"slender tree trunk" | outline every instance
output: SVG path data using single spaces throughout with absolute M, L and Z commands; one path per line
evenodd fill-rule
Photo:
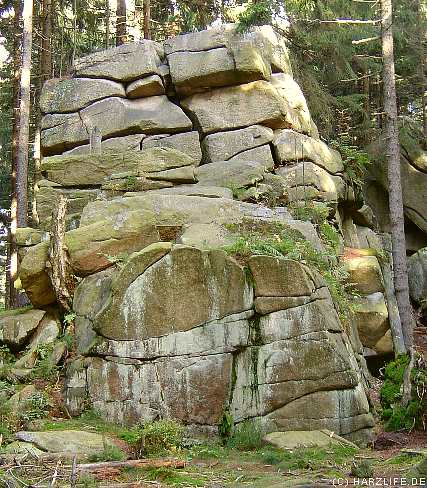
M 19 126 L 19 92 L 21 55 L 20 42 L 20 32 L 21 0 L 14 0 L 14 6 L 15 16 L 14 20 L 13 57 L 13 71 L 14 69 L 12 102 L 13 108 L 12 142 L 11 151 L 11 217 L 8 235 L 7 270 L 7 295 L 6 306 L 9 308 L 15 308 L 19 306 L 19 293 L 14 287 L 14 283 L 17 277 L 18 269 L 18 258 L 16 240 L 17 216 L 16 174 L 17 145 Z
M 151 39 L 151 11 L 150 0 L 143 0 L 143 4 L 144 30 L 144 38 L 147 39 Z
M 34 160 L 33 194 L 32 208 L 32 220 L 34 224 L 39 224 L 36 203 L 37 182 L 40 178 L 41 150 L 40 144 L 41 130 L 41 112 L 39 106 L 40 95 L 44 83 L 52 77 L 52 24 L 53 0 L 43 0 L 41 6 L 40 24 L 40 29 L 42 33 L 42 40 L 40 44 L 39 57 L 40 67 L 35 99 L 35 121 L 34 150 Z
M 105 0 L 105 48 L 107 49 L 109 48 L 110 36 L 110 9 L 109 0 Z
M 24 0 L 23 17 L 24 26 L 23 30 L 22 47 L 22 66 L 20 86 L 20 106 L 16 173 L 16 191 L 18 204 L 17 207 L 17 227 L 26 227 L 28 222 L 28 199 L 27 190 L 28 168 L 29 132 L 30 106 L 30 87 L 31 65 L 32 37 L 32 24 L 33 0 Z
M 123 45 L 126 41 L 126 36 L 127 32 L 126 25 L 126 0 L 117 0 L 116 19 L 116 46 Z
M 400 150 L 397 120 L 397 110 L 395 82 L 394 53 L 392 19 L 392 0 L 381 0 L 382 12 L 382 35 L 383 69 L 384 103 L 386 144 L 388 171 L 389 206 L 391 225 L 394 280 L 394 284 L 405 346 L 408 352 L 413 344 L 413 331 L 414 321 L 409 296 L 408 275 L 406 257 L 406 247 L 404 227 L 404 215 L 400 163 Z

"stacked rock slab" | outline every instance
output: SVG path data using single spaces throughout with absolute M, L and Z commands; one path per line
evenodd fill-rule
M 239 227 L 261 228 L 273 236 L 278 226 L 322 249 L 322 244 L 312 223 L 293 220 L 284 205 L 312 198 L 335 206 L 347 197 L 341 156 L 320 140 L 300 88 L 293 79 L 286 46 L 270 27 L 259 27 L 241 36 L 232 25 L 168 39 L 163 45 L 148 41 L 103 51 L 76 61 L 72 77 L 48 82 L 43 89 L 42 174 L 37 199 L 43 229 L 49 229 L 51 209 L 59 193 L 68 198 L 68 231 L 65 237 L 70 262 L 79 283 L 74 295 L 77 358 L 68 364 L 65 393 L 68 411 L 76 415 L 88 402 L 110 420 L 129 423 L 169 416 L 200 432 L 215 433 L 226 411 L 236 423 L 258 420 L 267 431 L 327 429 L 356 440 L 367 440 L 373 424 L 355 351 L 339 319 L 326 284 L 317 273 L 297 261 L 254 255 L 245 266 L 226 254 L 222 247 L 234 241 Z M 43 241 L 27 249 L 21 265 L 21 281 L 36 307 L 55 302 L 46 268 L 48 243 Z

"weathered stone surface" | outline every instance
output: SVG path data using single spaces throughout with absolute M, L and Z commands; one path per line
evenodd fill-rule
M 28 348 L 31 351 L 35 350 L 38 346 L 45 344 L 50 344 L 55 342 L 60 333 L 61 329 L 61 325 L 59 319 L 47 313 L 42 320 L 30 342 Z
M 30 455 L 32 457 L 36 458 L 40 457 L 43 453 L 43 451 L 37 448 L 34 444 L 26 442 L 14 441 L 7 445 L 3 448 L 3 452 L 7 454 L 21 455 L 26 456 Z
M 153 179 L 149 179 L 145 177 L 136 177 L 132 175 L 127 176 L 129 177 L 121 178 L 116 178 L 114 177 L 110 179 L 105 183 L 102 184 L 101 189 L 113 192 L 137 192 L 155 190 L 163 189 L 172 187 L 174 185 L 168 181 L 154 181 Z M 154 172 L 153 175 L 157 175 Z
M 355 319 L 358 330 L 359 336 L 363 346 L 375 349 L 375 345 L 385 334 L 389 328 L 388 315 L 387 307 L 384 296 L 382 293 L 377 292 L 367 296 L 358 298 L 356 302 L 356 307 Z
M 264 145 L 244 151 L 234 156 L 227 161 L 232 162 L 237 161 L 241 162 L 246 161 L 250 162 L 255 161 L 263 164 L 266 170 L 273 170 L 274 166 L 274 161 L 271 150 L 269 145 Z
M 330 148 L 323 142 L 292 130 L 286 129 L 277 133 L 273 142 L 277 160 L 284 164 L 305 160 L 312 161 L 317 165 L 325 169 L 330 173 L 335 174 L 343 171 L 343 164 L 340 154 L 336 151 Z
M 41 143 L 44 155 L 62 152 L 79 144 L 89 143 L 90 132 L 95 126 L 103 138 L 138 133 L 152 134 L 185 131 L 191 129 L 192 124 L 181 108 L 171 103 L 165 95 L 132 100 L 116 97 L 107 98 L 94 103 L 76 114 L 57 114 L 45 116 L 42 121 Z M 114 112 L 114 117 L 109 116 Z
M 248 264 L 254 279 L 256 296 L 284 297 L 305 296 L 310 295 L 314 291 L 315 287 L 310 271 L 299 262 L 291 260 L 259 255 L 250 258 Z
M 277 169 L 276 173 L 283 178 L 287 193 L 290 202 L 304 200 L 313 198 L 328 202 L 335 202 L 344 197 L 346 186 L 343 179 L 338 176 L 333 176 L 324 169 L 309 161 L 303 161 L 288 166 L 284 166 Z
M 236 159 L 237 160 L 210 163 L 201 166 L 196 169 L 196 176 L 197 180 L 201 185 L 208 186 L 222 186 L 228 188 L 239 188 L 252 185 L 262 180 L 266 171 L 265 163 L 256 161 L 243 161 Z
M 391 331 L 389 328 L 387 331 L 381 339 L 374 345 L 373 350 L 379 355 L 385 355 L 392 354 L 394 350 L 393 340 L 392 337 Z
M 35 330 L 36 330 L 46 312 L 42 310 L 33 309 L 25 310 L 19 313 L 13 312 L 0 316 L 0 341 L 5 343 L 14 349 L 21 347 Z
M 317 131 L 313 130 L 311 117 L 305 98 L 299 86 L 290 74 L 281 73 L 272 75 L 271 83 L 276 89 L 282 98 L 284 99 L 291 109 L 289 112 L 291 119 L 292 117 L 291 125 L 296 131 L 308 134 L 314 137 L 318 137 Z
M 163 54 L 161 46 L 153 41 L 144 40 L 143 42 L 122 44 L 124 45 L 93 53 L 87 56 L 77 59 L 74 63 L 74 72 L 78 77 L 104 78 L 119 81 L 129 82 L 145 76 L 157 73 Z
M 300 307 L 308 304 L 313 301 L 322 299 L 331 300 L 331 297 L 329 291 L 326 287 L 322 287 L 313 292 L 310 296 L 285 297 L 281 296 L 272 296 L 274 297 L 266 296 L 256 297 L 254 303 L 255 309 L 259 314 L 264 315 L 282 310 L 286 310 L 289 308 Z
M 45 232 L 41 230 L 28 227 L 21 227 L 16 229 L 15 239 L 18 246 L 24 247 L 33 246 L 49 239 L 49 235 Z
M 135 152 L 140 150 L 142 141 L 146 135 L 142 134 L 135 134 L 127 136 L 119 137 L 115 137 L 107 139 L 101 141 L 101 153 L 110 152 L 118 153 L 131 151 Z M 63 155 L 91 154 L 91 149 L 90 144 L 85 144 L 64 152 Z
M 272 85 L 265 81 L 257 81 L 243 85 L 215 89 L 206 93 L 196 94 L 184 99 L 181 104 L 187 111 L 204 134 L 209 134 L 227 129 L 236 129 L 257 124 L 262 124 L 273 129 L 292 127 L 292 123 L 294 119 L 291 108 Z
M 52 79 L 47 81 L 43 86 L 40 99 L 40 108 L 43 113 L 57 113 L 76 112 L 84 108 L 90 104 L 101 99 L 114 96 L 125 97 L 125 89 L 121 84 L 108 80 L 99 80 L 87 78 L 67 78 L 65 79 Z
M 410 294 L 412 299 L 418 303 L 420 303 L 427 298 L 427 248 L 423 248 L 408 258 L 408 273 Z
M 209 88 L 227 86 L 245 83 L 261 79 L 269 79 L 271 73 L 270 66 L 266 64 L 258 50 L 254 47 L 250 41 L 246 42 L 243 41 L 234 45 L 232 49 L 220 48 L 197 52 L 185 51 L 177 51 L 167 56 L 172 80 L 178 92 L 186 95 Z
M 363 434 L 361 439 L 356 435 L 359 430 L 372 428 L 374 424 L 373 418 L 369 411 L 369 405 L 362 387 L 359 383 L 356 387 L 332 391 L 320 391 L 309 394 L 305 397 L 299 398 L 291 402 L 268 415 L 269 420 L 275 423 L 281 430 L 300 430 L 304 428 L 314 430 L 326 428 L 360 444 L 364 444 L 371 439 L 372 433 L 367 432 Z
M 202 147 L 205 158 L 210 162 L 219 161 L 225 161 L 245 151 L 268 143 L 273 140 L 274 134 L 271 128 L 258 125 L 257 125 L 233 131 L 220 132 L 206 136 L 202 142 Z
M 40 181 L 35 191 L 37 215 L 40 221 L 40 227 L 46 230 L 50 230 L 53 209 L 60 195 L 63 195 L 67 200 L 66 227 L 70 230 L 78 227 L 81 213 L 84 207 L 90 202 L 98 198 L 99 190 L 91 189 L 74 189 L 64 188 L 57 186 L 40 186 Z
M 356 448 L 358 447 L 349 441 L 326 429 L 321 430 L 303 431 L 272 432 L 263 437 L 263 441 L 279 449 L 292 450 L 297 448 L 318 447 L 322 448 L 330 446 L 348 446 Z
M 171 148 L 179 151 L 185 154 L 194 160 L 196 165 L 198 165 L 202 158 L 202 154 L 199 139 L 199 135 L 197 131 L 192 131 L 184 133 L 171 135 L 155 135 L 146 137 L 142 142 L 142 148 L 160 147 L 165 148 Z
M 50 279 L 46 271 L 46 263 L 48 259 L 48 254 L 49 242 L 44 242 L 29 248 L 22 261 L 20 267 L 19 275 L 22 285 L 25 290 L 28 297 L 34 307 L 42 307 L 50 304 L 56 301 Z
M 79 276 L 86 276 L 113 265 L 116 260 L 144 248 L 150 244 L 159 240 L 159 235 L 155 225 L 154 215 L 150 212 L 142 212 L 135 211 L 127 213 L 113 222 L 105 219 L 86 226 L 82 226 L 77 229 L 67 232 L 65 236 L 65 241 L 70 258 L 70 263 L 75 273 Z
M 351 283 L 355 290 L 359 291 L 361 294 L 368 295 L 378 292 L 382 292 L 384 288 L 382 274 L 378 259 L 374 256 L 364 255 L 366 256 L 357 255 L 344 258 L 345 267 L 349 274 L 348 282 Z
M 76 430 L 64 430 L 60 431 L 33 432 L 25 431 L 20 431 L 15 434 L 16 439 L 23 442 L 28 442 L 33 444 L 38 448 L 45 452 L 54 453 L 67 453 L 76 454 L 82 456 L 89 456 L 102 453 L 106 447 L 110 447 L 114 446 L 111 440 L 105 435 L 96 433 Z
M 257 26 L 253 27 L 245 34 L 236 34 L 236 29 L 234 25 L 225 25 L 218 28 L 187 34 L 167 39 L 164 44 L 166 55 L 180 51 L 197 52 L 227 47 L 233 54 L 237 67 L 241 66 L 245 66 L 247 55 L 239 52 L 239 47 L 249 45 L 252 49 L 256 47 L 259 55 L 262 59 L 263 63 L 267 65 L 271 64 L 271 67 L 274 72 L 281 72 L 292 73 L 291 66 L 285 40 L 279 35 L 274 30 L 271 26 Z
M 133 82 L 126 88 L 126 96 L 129 98 L 139 98 L 152 96 L 161 95 L 165 93 L 165 89 L 161 78 L 157 75 L 152 75 L 145 78 L 140 79 Z
M 158 257 L 157 244 L 153 249 L 149 248 L 131 259 L 113 283 L 111 304 L 97 317 L 95 326 L 103 336 L 118 340 L 127 340 L 157 337 L 176 331 L 189 330 L 211 320 L 219 319 L 228 315 L 246 310 L 251 307 L 252 293 L 249 285 L 246 281 L 243 269 L 226 256 L 223 251 L 201 251 L 193 248 L 176 246 L 172 249 L 171 253 L 153 263 L 146 269 L 138 264 L 141 259 L 144 264 L 153 251 Z M 119 331 L 116 326 L 119 316 L 124 325 Z M 139 272 L 134 271 L 135 266 Z
M 400 141 L 402 150 L 401 149 L 400 169 L 401 173 L 404 209 L 406 217 L 425 233 L 427 232 L 427 220 L 425 212 L 427 199 L 427 175 L 425 161 L 427 161 L 427 153 L 425 150 L 425 136 L 422 131 L 422 128 L 414 126 L 409 120 L 405 120 L 404 130 Z M 387 163 L 384 155 L 385 139 L 382 137 L 368 148 L 373 162 L 369 167 L 369 172 L 372 179 L 386 192 L 381 195 L 382 201 L 378 202 L 381 210 L 381 203 L 384 208 L 384 213 L 388 213 L 387 206 L 387 191 L 388 187 L 387 172 Z M 380 225 L 384 225 L 381 218 L 379 219 Z M 373 196 L 373 201 L 375 201 L 375 192 Z M 388 224 L 388 220 L 383 220 Z
M 195 167 L 190 166 L 185 166 L 157 172 L 150 173 L 148 177 L 152 180 L 159 180 L 171 182 L 178 184 L 182 183 L 185 184 L 192 183 L 196 183 Z
M 177 150 L 163 147 L 151 147 L 135 153 L 112 153 L 97 155 L 65 155 L 48 157 L 43 159 L 41 170 L 47 176 L 49 180 L 65 186 L 99 185 L 114 174 L 127 173 L 137 176 L 142 176 L 147 173 L 152 173 L 195 164 L 194 160 Z
M 158 190 L 154 190 L 154 192 L 164 194 L 182 195 L 191 196 L 195 196 L 211 198 L 219 198 L 232 199 L 233 195 L 231 190 L 227 188 L 215 186 L 203 186 L 202 184 L 188 185 L 183 185 L 175 186 L 170 188 L 166 188 Z
M 24 408 L 27 401 L 33 394 L 37 391 L 34 385 L 30 384 L 23 387 L 20 391 L 16 393 L 11 397 L 9 399 L 6 403 L 6 407 L 8 407 L 11 411 L 16 412 L 20 412 Z

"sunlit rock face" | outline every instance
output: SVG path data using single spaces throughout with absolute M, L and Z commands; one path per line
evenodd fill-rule
M 147 40 L 92 54 L 77 61 L 70 79 L 48 81 L 42 93 L 42 176 L 36 196 L 42 229 L 50 230 L 52 209 L 60 193 L 68 198 L 66 246 L 78 285 L 74 293 L 76 354 L 66 367 L 65 399 L 69 413 L 76 414 L 89 403 L 109 420 L 131 424 L 161 417 L 175 418 L 196 432 L 214 434 L 227 412 L 237 425 L 245 421 L 258 421 L 266 431 L 328 429 L 363 443 L 370 438 L 373 422 L 364 388 L 362 347 L 354 324 L 343 327 L 323 276 L 297 259 L 263 255 L 243 256 L 223 249 L 237 241 L 242 230 L 261 232 L 267 239 L 275 239 L 279 230 L 321 252 L 325 249 L 314 224 L 292 218 L 288 205 L 324 204 L 348 230 L 355 222 L 337 218 L 342 208 L 355 208 L 355 199 L 344 179 L 341 155 L 321 141 L 301 90 L 293 79 L 286 44 L 270 27 L 260 27 L 239 35 L 233 25 L 165 40 L 163 45 Z M 49 244 L 41 242 L 27 248 L 23 259 L 24 283 L 36 301 L 52 304 L 56 301 L 45 266 Z M 352 245 L 347 231 L 344 244 Z

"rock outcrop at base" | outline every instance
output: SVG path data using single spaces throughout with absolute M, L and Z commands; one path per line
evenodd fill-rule
M 354 324 L 343 327 L 326 281 L 301 255 L 302 248 L 328 266 L 324 244 L 318 233 L 319 226 L 293 218 L 289 210 L 324 205 L 346 237 L 344 207 L 356 207 L 343 175 L 344 167 L 340 154 L 321 141 L 300 88 L 293 79 L 285 42 L 269 27 L 259 27 L 241 36 L 232 25 L 166 40 L 163 46 L 151 41 L 121 46 L 77 60 L 72 78 L 47 82 L 43 90 L 42 175 L 36 197 L 42 230 L 50 231 L 52 206 L 60 193 L 68 199 L 66 243 L 69 265 L 78 282 L 74 295 L 75 354 L 66 366 L 65 399 L 69 413 L 77 414 L 89 404 L 110 420 L 130 424 L 160 417 L 173 417 L 197 432 L 215 433 L 225 417 L 236 423 L 259 421 L 266 432 L 327 429 L 360 442 L 368 440 L 374 423 L 365 392 L 363 352 Z M 40 237 L 22 250 L 21 281 L 35 307 L 54 305 L 55 297 L 47 268 L 49 241 Z M 368 296 L 380 292 L 381 276 L 367 277 L 361 274 L 359 282 Z M 242 251 L 254 235 L 258 238 L 248 255 Z M 268 245 L 272 239 L 282 244 L 283 253 Z M 361 224 L 359 231 L 365 236 L 375 233 Z

